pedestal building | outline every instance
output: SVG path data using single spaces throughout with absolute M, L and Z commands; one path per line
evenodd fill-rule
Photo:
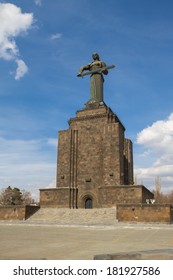
M 59 131 L 58 142 L 58 150 L 57 171 L 56 188 L 40 190 L 40 203 L 42 207 L 51 206 L 61 208 L 105 208 L 116 207 L 116 203 L 143 203 L 147 198 L 149 199 L 153 197 L 152 193 L 143 186 L 137 186 L 133 185 L 133 159 L 132 142 L 125 138 L 125 128 L 115 113 L 105 103 L 103 99 L 103 89 L 104 75 L 108 75 L 108 69 L 115 67 L 113 66 L 108 66 L 99 58 L 98 54 L 94 53 L 92 62 L 80 68 L 78 76 L 90 75 L 90 98 L 83 109 L 76 112 L 76 118 L 69 118 L 69 127 L 67 130 Z M 89 71 L 84 73 L 85 69 Z

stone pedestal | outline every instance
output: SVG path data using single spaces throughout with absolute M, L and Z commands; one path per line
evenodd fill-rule
M 144 186 L 133 186 L 133 169 L 132 142 L 124 137 L 125 128 L 115 113 L 103 102 L 99 104 L 87 107 L 76 113 L 76 117 L 69 120 L 69 129 L 61 131 L 59 131 L 58 146 L 57 178 L 56 185 L 56 189 L 48 189 L 40 191 L 40 202 L 41 206 L 47 206 L 52 205 L 61 208 L 105 208 L 114 207 L 118 203 L 130 203 L 134 202 L 141 203 L 147 198 L 152 198 L 152 193 L 144 191 Z

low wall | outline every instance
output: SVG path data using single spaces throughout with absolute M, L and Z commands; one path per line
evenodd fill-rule
M 173 205 L 171 208 L 171 221 L 173 224 Z
M 40 206 L 38 205 L 25 205 L 25 219 L 27 219 L 35 213 L 40 209 Z
M 32 215 L 39 210 L 40 207 L 36 205 L 16 205 L 14 206 L 0 206 L 0 220 L 25 220 L 29 218 Z
M 153 199 L 154 195 L 146 188 L 142 185 L 123 185 L 119 186 L 107 186 L 101 187 L 97 190 L 99 190 L 99 200 L 102 208 L 103 207 L 112 207 L 112 206 L 117 204 L 118 203 L 122 204 L 133 203 L 137 204 L 138 203 L 146 203 L 146 199 Z
M 161 223 L 159 222 L 169 223 L 173 222 L 173 207 L 169 204 L 125 204 L 127 205 L 122 204 L 118 204 L 117 207 L 117 217 L 118 221 L 139 222 L 156 222 Z

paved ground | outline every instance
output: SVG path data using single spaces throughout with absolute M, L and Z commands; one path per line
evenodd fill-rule
M 115 226 L 96 226 L 60 226 L 53 224 L 37 224 L 21 222 L 0 222 L 0 259 L 46 259 L 50 260 L 54 259 L 67 260 L 73 260 L 77 259 L 82 260 L 93 259 L 94 255 L 103 254 L 113 254 L 123 252 L 160 249 L 173 249 L 173 225 L 155 224 L 125 224 L 119 223 Z

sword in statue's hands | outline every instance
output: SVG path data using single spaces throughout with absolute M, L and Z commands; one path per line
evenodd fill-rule
M 77 74 L 77 77 L 82 77 L 82 78 L 87 75 L 91 75 L 96 73 L 100 73 L 99 74 L 104 72 L 106 70 L 111 69 L 115 67 L 115 65 L 112 65 L 108 66 L 96 69 L 89 71 L 83 73 L 83 72 Z

